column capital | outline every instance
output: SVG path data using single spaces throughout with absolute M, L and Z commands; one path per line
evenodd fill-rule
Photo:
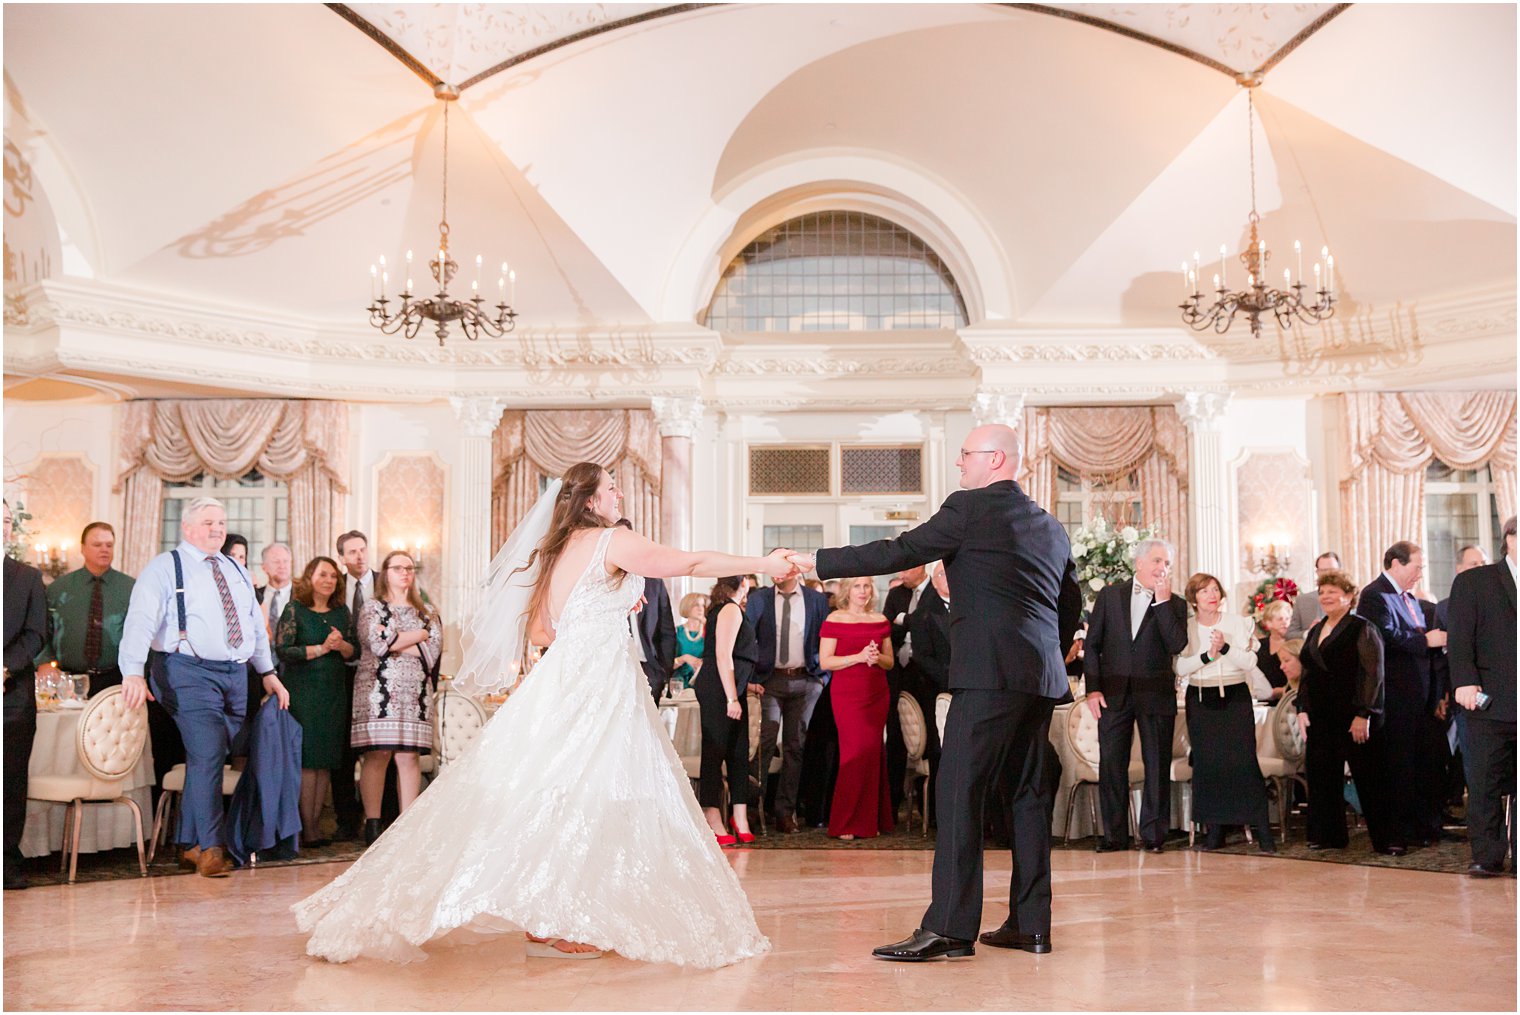
M 471 397 L 449 397 L 449 402 L 457 419 L 462 426 L 465 436 L 477 438 L 488 438 L 492 436 L 506 407 L 505 401 L 499 398 L 479 396 Z
M 1193 391 L 1184 393 L 1176 406 L 1179 416 L 1190 432 L 1202 428 L 1217 429 L 1232 398 L 1232 393 L 1226 392 Z
M 999 423 L 1009 426 L 1017 430 L 1021 428 L 1023 414 L 1027 393 L 1021 390 L 1011 391 L 978 391 L 973 400 L 972 411 L 974 421 L 977 426 Z
M 661 438 L 677 437 L 694 438 L 702 420 L 704 405 L 699 396 L 656 396 L 651 398 L 651 407 Z

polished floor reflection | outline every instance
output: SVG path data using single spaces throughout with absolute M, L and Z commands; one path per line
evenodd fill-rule
M 227 879 L 161 878 L 33 889 L 4 895 L 4 1004 L 7 1009 L 531 1009 L 633 1010 L 1340 1009 L 1516 1010 L 1516 881 L 1177 851 L 1163 855 L 1056 853 L 1055 952 L 1042 956 L 982 948 L 974 959 L 914 966 L 873 961 L 869 949 L 910 932 L 926 904 L 930 852 L 765 850 L 731 856 L 774 950 L 762 958 L 713 972 L 644 965 L 612 956 L 590 963 L 528 960 L 517 935 L 472 944 L 439 942 L 427 962 L 402 967 L 364 961 L 338 967 L 307 958 L 286 907 L 341 871 L 336 863 L 241 872 Z M 996 926 L 1006 916 L 1007 856 L 991 855 L 984 927 Z

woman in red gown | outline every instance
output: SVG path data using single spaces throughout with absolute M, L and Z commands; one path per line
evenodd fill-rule
M 885 672 L 893 666 L 890 626 L 885 616 L 875 611 L 875 588 L 871 578 L 863 577 L 843 581 L 835 599 L 835 609 L 821 627 L 819 666 L 832 672 L 830 690 L 839 743 L 839 768 L 830 814 L 828 835 L 845 840 L 873 837 L 894 828 L 883 739 L 890 701 Z

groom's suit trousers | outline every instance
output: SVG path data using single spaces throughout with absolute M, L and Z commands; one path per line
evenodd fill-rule
M 1013 873 L 1010 894 L 1010 919 L 1022 933 L 1049 933 L 1051 920 L 1050 833 L 1046 771 L 1049 755 L 1045 748 L 1055 699 L 1018 691 L 956 688 L 946 722 L 944 742 L 938 773 L 936 810 L 938 824 L 932 886 L 933 899 L 920 924 L 924 929 L 949 937 L 973 941 L 980 931 L 983 900 L 983 834 L 985 810 L 989 800 L 996 802 L 999 775 L 1009 766 L 1009 824 L 1013 846 Z

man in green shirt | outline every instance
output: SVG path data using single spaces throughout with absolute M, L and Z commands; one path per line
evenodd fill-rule
M 84 566 L 55 580 L 46 590 L 50 623 L 49 637 L 37 659 L 38 665 L 53 660 L 66 673 L 89 673 L 91 694 L 123 681 L 116 659 L 134 580 L 114 568 L 114 530 L 108 523 L 97 521 L 85 526 L 80 543 Z

